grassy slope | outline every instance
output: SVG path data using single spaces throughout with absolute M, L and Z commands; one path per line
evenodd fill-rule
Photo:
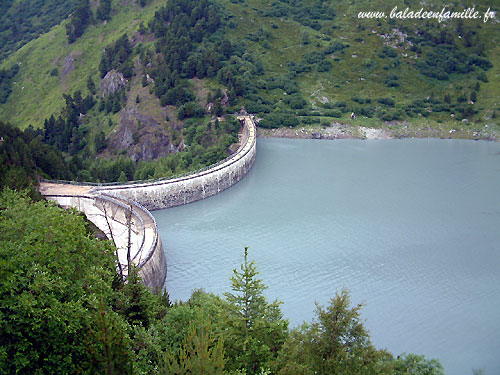
M 400 10 L 406 7 L 402 1 L 393 1 L 388 5 L 386 1 L 359 1 L 331 2 L 336 12 L 336 18 L 332 21 L 325 21 L 333 26 L 332 39 L 340 39 L 351 45 L 345 52 L 333 54 L 341 61 L 332 61 L 333 69 L 329 72 L 311 72 L 300 75 L 297 82 L 304 97 L 314 108 L 321 105 L 320 100 L 326 97 L 330 102 L 345 101 L 350 105 L 355 105 L 350 98 L 363 97 L 375 99 L 379 97 L 393 97 L 397 103 L 407 103 L 416 98 L 425 98 L 433 93 L 439 98 L 457 86 L 461 86 L 467 91 L 476 81 L 476 73 L 464 76 L 453 77 L 448 81 L 441 81 L 421 75 L 414 66 L 409 63 L 410 59 L 401 56 L 402 50 L 399 51 L 402 64 L 396 69 L 384 70 L 383 66 L 389 60 L 380 58 L 375 54 L 383 45 L 380 33 L 389 31 L 394 27 L 383 20 L 381 26 L 377 25 L 377 20 L 356 19 L 359 11 L 382 10 L 388 13 L 397 4 Z M 301 25 L 292 19 L 263 17 L 258 12 L 271 8 L 271 2 L 264 0 L 247 0 L 245 5 L 233 4 L 228 0 L 223 0 L 227 7 L 234 15 L 237 26 L 231 36 L 234 41 L 241 40 L 249 33 L 254 33 L 260 28 L 272 32 L 272 37 L 268 40 L 269 48 L 264 48 L 260 42 L 245 41 L 251 51 L 258 55 L 265 65 L 267 74 L 276 76 L 286 73 L 286 62 L 291 61 L 299 62 L 303 55 L 312 51 L 325 48 L 329 43 L 323 30 L 317 31 Z M 482 83 L 477 103 L 482 113 L 474 119 L 483 122 L 471 130 L 471 126 L 467 124 L 466 131 L 480 130 L 486 123 L 500 131 L 499 119 L 490 119 L 494 108 L 500 110 L 500 87 L 498 83 L 500 68 L 500 23 L 491 21 L 485 24 L 480 20 L 465 20 L 464 23 L 482 27 L 476 30 L 486 42 L 489 59 L 495 66 L 486 73 L 489 83 Z M 447 112 L 433 119 L 415 118 L 407 120 L 410 124 L 421 128 L 434 127 L 446 132 L 453 128 L 460 129 L 466 126 L 450 118 Z M 346 113 L 341 122 L 376 127 L 380 126 L 384 123 L 376 118 L 359 118 L 354 122 L 350 121 Z M 384 84 L 385 76 L 395 73 L 399 76 L 400 87 L 390 88 Z M 272 99 L 278 99 L 283 93 L 278 90 L 262 94 Z M 304 31 L 310 35 L 310 43 L 306 45 L 301 44 L 301 35 Z M 479 8 L 481 16 L 488 5 L 494 5 L 493 1 L 484 0 Z M 424 9 L 439 10 L 443 2 L 433 2 L 438 5 L 426 5 Z M 362 63 L 370 59 L 374 62 L 374 67 L 365 70 Z M 417 24 L 424 21 L 418 20 L 405 20 L 400 22 Z M 418 10 L 421 5 L 413 4 L 410 9 Z M 273 23 L 278 26 L 277 30 L 272 28 Z M 358 25 L 364 26 L 364 30 L 359 30 Z
M 65 21 L 37 39 L 27 44 L 3 62 L 0 68 L 10 66 L 14 63 L 20 63 L 20 71 L 16 77 L 12 92 L 6 104 L 0 106 L 0 118 L 22 128 L 26 128 L 30 124 L 36 127 L 43 125 L 43 120 L 61 109 L 64 103 L 62 93 L 72 93 L 77 90 L 81 90 L 84 95 L 87 91 L 86 84 L 88 75 L 92 76 L 97 86 L 100 81 L 100 75 L 98 69 L 102 49 L 119 38 L 125 32 L 130 34 L 138 29 L 141 22 L 147 23 L 152 17 L 156 9 L 164 1 L 154 0 L 146 9 L 131 5 L 128 1 L 120 0 L 113 3 L 114 15 L 110 21 L 105 25 L 101 23 L 89 26 L 84 35 L 72 44 L 68 44 L 65 29 Z M 75 55 L 73 71 L 65 75 L 63 72 L 67 63 L 68 56 L 73 53 Z M 50 71 L 56 67 L 59 71 L 59 76 L 51 76 Z M 116 14 L 116 8 L 121 10 Z
M 37 127 L 52 113 L 57 113 L 63 104 L 62 97 L 63 92 L 73 93 L 77 88 L 86 93 L 86 76 L 92 75 L 97 85 L 100 80 L 98 69 L 102 49 L 125 32 L 131 33 L 138 29 L 140 22 L 148 23 L 156 8 L 165 2 L 157 0 L 144 9 L 132 5 L 125 0 L 113 3 L 113 7 L 120 10 L 109 23 L 90 26 L 83 36 L 72 45 L 67 44 L 64 23 L 26 45 L 4 62 L 1 67 L 6 67 L 16 62 L 21 62 L 21 70 L 15 78 L 16 83 L 8 102 L 0 107 L 0 117 L 24 129 L 30 123 Z M 397 103 L 405 103 L 417 98 L 424 98 L 433 93 L 440 98 L 458 84 L 466 90 L 476 82 L 475 75 L 464 76 L 448 81 L 440 81 L 422 75 L 403 57 L 399 58 L 404 62 L 396 69 L 384 70 L 382 66 L 388 62 L 375 54 L 383 45 L 379 33 L 391 31 L 392 26 L 384 22 L 379 27 L 376 20 L 358 20 L 356 16 L 360 10 L 383 10 L 387 12 L 395 5 L 404 6 L 403 1 L 397 0 L 390 4 L 383 0 L 361 1 L 332 2 L 337 15 L 333 21 L 322 21 L 324 25 L 332 28 L 331 39 L 341 39 L 351 46 L 343 52 L 334 54 L 340 61 L 332 60 L 333 68 L 330 72 L 312 72 L 299 75 L 297 79 L 302 95 L 315 108 L 325 96 L 330 102 L 344 101 L 353 106 L 352 97 L 393 97 Z M 250 52 L 262 60 L 268 77 L 287 73 L 286 63 L 290 61 L 300 61 L 305 53 L 324 48 L 330 43 L 323 30 L 317 31 L 301 25 L 292 19 L 263 17 L 260 13 L 271 7 L 271 2 L 266 0 L 248 0 L 244 3 L 234 4 L 227 0 L 219 0 L 233 15 L 237 27 L 226 35 L 234 42 L 245 41 Z M 487 124 L 500 130 L 498 119 L 490 119 L 494 108 L 500 113 L 500 87 L 497 83 L 500 72 L 500 27 L 498 23 L 466 20 L 467 24 L 481 25 L 479 32 L 487 42 L 489 59 L 495 66 L 486 73 L 490 82 L 481 84 L 477 105 L 482 111 L 475 119 L 482 122 L 478 125 L 465 125 L 449 118 L 449 114 L 443 114 L 431 120 L 419 117 L 408 120 L 410 124 L 424 128 L 429 126 L 440 128 L 445 132 L 452 128 L 475 130 Z M 376 118 L 359 118 L 353 123 L 346 115 L 340 121 L 349 124 L 376 127 L 384 123 Z M 266 43 L 249 41 L 245 36 L 257 32 L 260 27 L 272 34 Z M 282 90 L 267 90 L 258 93 L 275 103 L 283 97 Z M 397 88 L 387 88 L 384 83 L 385 76 L 394 73 L 398 75 L 401 86 Z M 63 74 L 66 59 L 72 52 L 76 54 L 74 71 L 67 75 Z M 310 34 L 310 44 L 302 45 L 301 36 L 304 32 Z M 368 70 L 362 66 L 369 58 L 375 65 Z M 49 72 L 55 67 L 59 69 L 59 76 L 53 77 Z M 358 24 L 364 25 L 364 30 L 358 30 Z M 492 1 L 484 0 L 480 3 L 486 5 Z M 429 9 L 439 9 L 428 4 Z M 278 29 L 273 29 L 272 24 L 278 25 Z M 424 22 L 405 20 L 404 22 Z
M 7 38 L 3 41 L 13 43 L 7 47 L 4 44 L 0 50 L 0 61 L 11 53 L 30 40 L 37 37 L 40 32 L 45 32 L 50 30 L 50 26 L 56 24 L 66 17 L 74 8 L 75 0 L 38 0 L 37 6 L 41 5 L 41 9 L 35 9 L 32 1 L 30 5 L 25 0 L 2 0 L 0 7 L 0 24 L 8 25 L 9 29 L 0 34 L 0 38 Z M 16 22 L 17 31 L 14 35 L 11 26 L 12 21 Z

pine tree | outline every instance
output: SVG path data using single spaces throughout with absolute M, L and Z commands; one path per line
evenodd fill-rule
M 106 311 L 102 298 L 97 312 L 95 317 L 94 328 L 90 333 L 90 339 L 87 345 L 87 350 L 89 355 L 92 372 L 109 375 L 116 374 L 133 374 L 133 369 L 129 354 L 129 346 L 123 323 L 120 325 L 118 317 L 111 312 Z
M 317 374 L 340 375 L 348 374 L 367 375 L 392 373 L 392 356 L 384 350 L 377 350 L 372 344 L 368 333 L 362 322 L 360 313 L 362 305 L 351 306 L 348 292 L 344 290 L 332 298 L 329 305 L 325 307 L 317 305 L 316 314 L 317 318 L 310 324 L 305 323 L 291 332 L 278 357 L 273 365 L 280 375 L 304 374 Z M 406 367 L 401 366 L 401 372 L 393 372 L 399 374 L 427 374 L 427 372 L 410 371 L 406 372 Z M 428 372 L 437 375 L 442 373 Z
M 124 171 L 121 171 L 120 175 L 117 181 L 120 182 L 127 182 L 127 177 Z
M 121 292 L 122 298 L 117 301 L 117 310 L 127 321 L 131 325 L 142 326 L 147 329 L 149 328 L 154 312 L 153 306 L 155 298 L 153 296 L 142 282 L 137 269 L 134 265 L 132 265 L 128 270 L 127 282 L 122 287 Z
M 95 135 L 94 139 L 95 149 L 97 153 L 98 153 L 104 150 L 107 146 L 107 141 L 105 135 L 103 131 L 101 131 Z
M 112 17 L 110 17 L 111 7 L 111 0 L 100 0 L 100 3 L 98 8 L 96 12 L 96 15 L 97 19 L 104 21 L 104 20 L 108 20 Z
M 205 318 L 201 312 L 197 319 L 190 324 L 189 332 L 185 338 L 180 349 L 176 351 L 172 348 L 164 353 L 164 362 L 160 370 L 161 375 L 171 374 L 182 375 L 187 374 L 210 375 L 222 375 L 226 361 L 224 357 L 224 349 L 223 342 L 220 338 L 216 340 L 211 329 L 210 320 Z
M 87 82 L 87 87 L 89 91 L 92 95 L 95 95 L 96 93 L 96 87 L 94 82 L 91 76 L 89 74 Z
M 81 150 L 83 137 L 81 133 L 79 131 L 77 127 L 73 127 L 72 132 L 71 139 L 69 147 L 69 151 L 71 155 L 75 155 L 77 152 Z
M 244 262 L 240 267 L 241 273 L 234 268 L 231 280 L 232 285 L 231 289 L 236 293 L 225 293 L 228 302 L 235 306 L 240 319 L 243 321 L 246 329 L 250 329 L 258 317 L 262 315 L 266 302 L 263 292 L 267 287 L 263 284 L 262 280 L 255 278 L 258 274 L 254 261 L 248 263 L 248 247 L 245 247 Z
M 233 293 L 224 293 L 231 306 L 228 317 L 226 334 L 228 338 L 226 347 L 231 361 L 228 365 L 230 370 L 243 369 L 249 374 L 255 374 L 267 367 L 271 360 L 273 360 L 284 341 L 286 336 L 288 321 L 284 320 L 279 306 L 281 302 L 268 303 L 263 293 L 267 286 L 257 277 L 258 273 L 255 263 L 248 261 L 248 247 L 245 246 L 244 261 L 239 270 L 234 270 L 231 280 Z

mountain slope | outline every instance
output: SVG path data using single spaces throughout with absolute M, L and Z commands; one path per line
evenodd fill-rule
M 42 33 L 48 32 L 52 27 L 58 24 L 68 16 L 74 9 L 76 0 L 40 0 L 27 2 L 22 0 L 3 0 L 0 4 L 0 62 L 10 53 L 15 51 L 31 40 L 35 39 Z
M 147 23 L 154 15 L 155 7 L 160 5 L 161 1 L 155 1 L 147 7 L 143 8 L 130 2 L 126 1 L 115 4 L 115 14 L 109 22 L 100 22 L 87 28 L 84 35 L 72 44 L 68 44 L 65 26 L 68 20 L 55 27 L 35 40 L 30 42 L 4 60 L 0 67 L 9 67 L 16 63 L 20 68 L 15 78 L 10 97 L 5 105 L 0 106 L 0 118 L 24 128 L 31 124 L 36 127 L 40 127 L 45 119 L 61 110 L 64 104 L 62 93 L 72 93 L 77 90 L 86 91 L 87 77 L 91 76 L 95 82 L 100 82 L 99 66 L 102 50 L 125 33 L 131 35 L 138 30 L 141 22 Z M 117 12 L 118 5 L 122 5 Z
M 90 3 L 95 18 L 72 44 L 68 42 L 66 26 L 73 20 L 66 20 L 12 54 L 0 64 L 6 72 L 17 65 L 18 73 L 5 81 L 12 91 L 5 104 L 0 104 L 0 118 L 22 128 L 43 126 L 45 119 L 67 113 L 68 103 L 64 96 L 80 91 L 82 98 L 91 93 L 89 81 L 98 88 L 104 75 L 112 68 L 125 75 L 126 84 L 119 95 L 103 98 L 101 92 L 93 94 L 95 106 L 84 110 L 76 126 L 81 134 L 73 134 L 73 140 L 83 139 L 73 151 L 85 159 L 97 155 L 112 157 L 123 155 L 138 160 L 154 159 L 184 150 L 185 139 L 196 139 L 201 147 L 208 147 L 220 134 L 205 123 L 214 114 L 232 113 L 242 106 L 262 119 L 260 127 L 309 126 L 317 130 L 340 123 L 353 134 L 358 134 L 360 127 L 382 127 L 407 136 L 455 136 L 471 138 L 495 138 L 499 135 L 500 89 L 497 83 L 500 72 L 500 25 L 497 17 L 487 22 L 469 19 L 444 21 L 385 18 L 374 19 L 358 18 L 359 12 L 371 10 L 389 12 L 395 7 L 439 11 L 443 5 L 437 0 L 416 5 L 402 0 L 392 2 L 359 0 L 349 2 L 284 0 L 271 2 L 263 0 L 218 0 L 212 5 L 206 1 L 190 5 L 188 0 L 137 2 L 130 0 L 112 1 L 110 17 L 107 21 L 98 20 L 99 1 Z M 450 9 L 460 11 L 474 5 L 469 0 L 449 5 Z M 129 44 L 122 58 L 112 49 L 124 40 Z M 481 15 L 496 2 L 483 0 L 476 6 Z M 169 14 L 162 8 L 166 4 L 175 4 Z M 200 15 L 200 10 L 212 7 L 211 14 Z M 118 66 L 110 62 L 118 56 Z M 72 136 L 70 128 L 67 134 L 68 143 Z M 174 26 L 177 34 L 168 36 Z

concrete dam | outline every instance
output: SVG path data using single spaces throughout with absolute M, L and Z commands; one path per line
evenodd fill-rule
M 234 185 L 246 175 L 253 165 L 256 157 L 256 126 L 251 115 L 238 116 L 242 126 L 239 136 L 239 148 L 235 153 L 222 161 L 197 172 L 182 177 L 108 184 L 83 184 L 67 181 L 44 181 L 40 183 L 40 192 L 48 199 L 53 200 L 64 207 L 73 207 L 80 211 L 116 244 L 119 267 L 126 277 L 129 261 L 138 267 L 140 275 L 145 285 L 155 291 L 163 286 L 167 272 L 166 258 L 155 220 L 149 211 L 191 203 L 214 195 Z

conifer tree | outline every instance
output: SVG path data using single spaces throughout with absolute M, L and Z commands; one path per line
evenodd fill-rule
M 88 89 L 90 94 L 95 95 L 96 93 L 96 87 L 94 82 L 91 76 L 89 74 L 87 81 L 87 89 Z
M 231 362 L 227 362 L 231 370 L 245 370 L 247 374 L 255 374 L 265 369 L 281 347 L 285 339 L 287 332 L 288 321 L 284 320 L 279 306 L 281 302 L 276 301 L 269 303 L 263 294 L 267 286 L 257 277 L 258 273 L 255 263 L 248 261 L 248 247 L 245 246 L 244 261 L 239 270 L 234 269 L 231 281 L 232 293 L 225 293 L 225 297 L 230 304 L 226 324 L 229 326 L 225 333 L 228 337 L 226 346 Z
M 118 182 L 127 182 L 127 178 L 125 172 L 122 170 L 118 179 Z
M 109 375 L 116 374 L 133 374 L 133 368 L 129 354 L 129 343 L 126 336 L 124 327 L 120 326 L 118 318 L 111 312 L 107 311 L 101 298 L 99 309 L 95 315 L 94 329 L 90 333 L 90 339 L 87 349 L 90 358 L 91 368 L 92 372 Z
M 211 375 L 222 375 L 226 361 L 224 357 L 224 348 L 222 339 L 215 339 L 211 329 L 210 319 L 205 318 L 203 312 L 200 312 L 196 320 L 190 324 L 189 332 L 186 336 L 180 349 L 176 351 L 172 348 L 166 351 L 164 355 L 164 362 L 160 370 L 161 375 L 172 374 L 181 375 L 188 374 Z

